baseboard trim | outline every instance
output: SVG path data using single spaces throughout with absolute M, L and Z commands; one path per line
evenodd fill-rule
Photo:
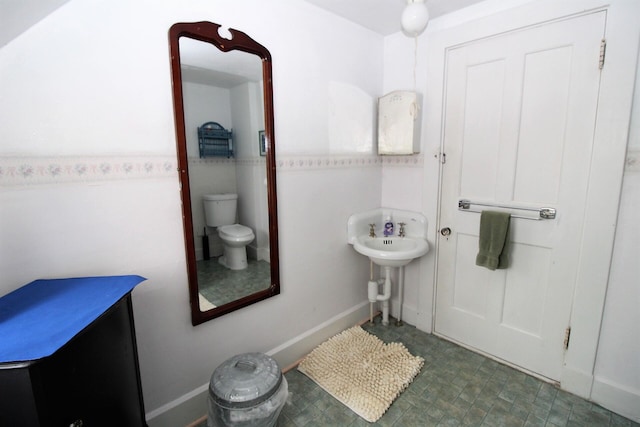
M 369 315 L 369 302 L 364 302 L 328 320 L 306 332 L 294 338 L 271 350 L 265 353 L 274 358 L 285 371 L 289 369 L 318 345 L 334 335 L 346 329 L 359 323 Z
M 146 414 L 146 418 L 148 427 L 168 427 L 185 426 L 191 423 L 196 419 L 202 417 L 203 413 L 206 413 L 209 383 L 207 383 L 164 405 Z
M 265 353 L 274 358 L 285 371 L 294 367 L 297 362 L 317 346 L 332 336 L 344 330 L 361 322 L 369 316 L 369 302 L 365 301 L 352 308 L 333 317 L 319 325 Z M 147 423 L 149 427 L 171 427 L 193 425 L 194 420 L 202 419 L 207 410 L 209 384 L 206 383 L 176 399 L 146 414 Z
M 569 366 L 565 365 L 562 370 L 561 375 L 561 388 L 584 399 L 590 399 L 594 376 L 592 374 L 575 369 Z
M 416 307 L 404 303 L 402 306 L 402 316 L 401 320 L 405 323 L 412 325 L 418 325 L 418 312 Z M 391 299 L 391 306 L 390 315 L 396 319 L 397 319 L 400 311 L 400 301 L 393 299 Z
M 636 422 L 640 422 L 640 390 L 632 390 L 619 384 L 613 383 L 601 378 L 595 377 L 591 396 L 591 400 L 601 406 Z

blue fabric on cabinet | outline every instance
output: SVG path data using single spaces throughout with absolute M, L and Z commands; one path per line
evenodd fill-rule
M 135 286 L 146 279 L 140 276 L 131 275 L 60 279 L 36 280 L 0 298 L 0 363 L 36 360 L 51 355 L 65 344 L 123 297 L 133 290 Z

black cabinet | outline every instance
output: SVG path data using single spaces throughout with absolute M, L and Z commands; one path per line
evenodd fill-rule
M 30 361 L 0 363 L 0 426 L 51 427 L 85 426 L 134 427 L 146 425 L 141 387 L 131 300 L 131 293 L 127 292 L 89 324 L 51 355 Z

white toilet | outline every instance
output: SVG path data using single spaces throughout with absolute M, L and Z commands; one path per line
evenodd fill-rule
M 217 227 L 218 234 L 223 243 L 224 249 L 224 254 L 219 259 L 220 264 L 232 270 L 241 270 L 247 268 L 247 263 L 246 246 L 256 238 L 251 228 L 236 223 L 237 200 L 238 198 L 237 194 L 229 193 L 223 194 L 218 194 L 204 195 L 203 200 L 204 204 L 206 225 L 210 227 Z

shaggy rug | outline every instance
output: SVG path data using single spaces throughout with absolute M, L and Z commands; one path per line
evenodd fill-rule
M 368 422 L 375 422 L 385 413 L 395 399 L 413 380 L 423 366 L 424 359 L 410 354 L 402 343 L 386 343 L 357 326 L 344 331 L 321 344 L 300 362 L 298 370 L 314 381 L 323 389 Z

